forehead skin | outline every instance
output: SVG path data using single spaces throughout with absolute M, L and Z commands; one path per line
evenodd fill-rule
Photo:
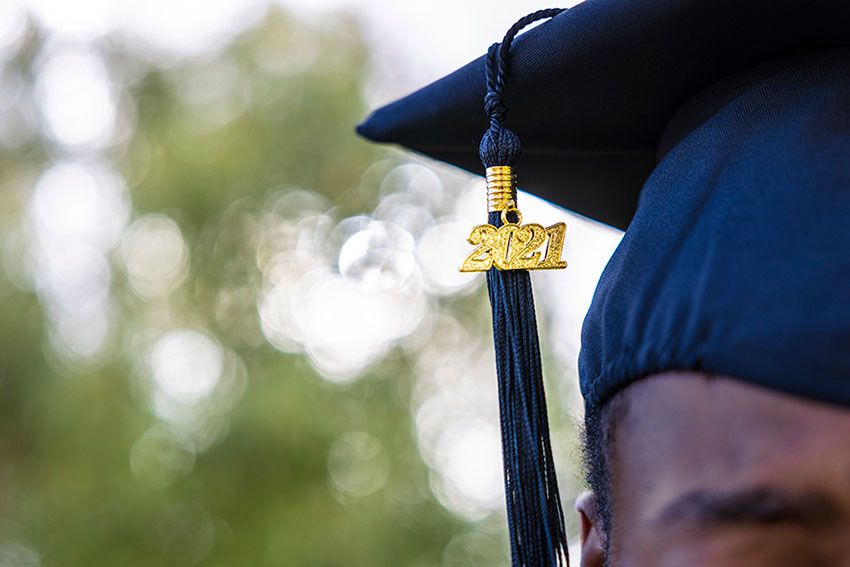
M 646 378 L 621 392 L 624 410 L 616 418 L 611 452 L 613 481 L 614 525 L 611 541 L 611 564 L 624 567 L 773 566 L 850 565 L 850 411 L 754 387 L 728 378 L 690 373 L 667 373 Z

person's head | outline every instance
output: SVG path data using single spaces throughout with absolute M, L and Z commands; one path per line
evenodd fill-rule
M 698 567 L 850 565 L 850 411 L 753 386 L 730 378 L 692 373 L 670 373 L 652 376 L 631 385 L 586 420 L 588 473 L 592 491 L 579 499 L 578 506 L 582 519 L 582 567 L 617 566 L 651 567 L 682 566 Z
M 587 417 L 589 479 L 594 494 L 581 499 L 585 566 L 602 565 L 606 549 L 609 565 L 635 567 L 691 566 L 850 565 L 850 318 L 850 296 L 839 289 L 850 274 L 850 234 L 846 220 L 850 210 L 850 100 L 837 94 L 850 92 L 850 48 L 798 54 L 750 69 L 711 85 L 680 108 L 663 135 L 663 157 L 641 191 L 636 214 L 602 275 L 583 326 L 579 370 Z

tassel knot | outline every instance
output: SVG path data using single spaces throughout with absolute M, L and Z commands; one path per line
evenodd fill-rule
M 491 126 L 482 137 L 479 148 L 480 157 L 483 164 L 486 168 L 498 166 L 512 166 L 517 163 L 521 155 L 521 144 L 518 136 L 512 131 L 503 127 L 493 127 Z

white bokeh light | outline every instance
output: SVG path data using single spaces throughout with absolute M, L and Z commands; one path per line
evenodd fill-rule
M 120 236 L 130 215 L 129 198 L 122 179 L 112 169 L 101 163 L 79 161 L 58 162 L 42 175 L 35 188 L 32 200 L 32 211 L 34 219 L 42 232 L 61 239 L 77 237 L 86 239 L 102 249 L 113 245 Z
M 0 59 L 10 51 L 17 47 L 25 36 L 28 28 L 26 13 L 21 4 L 12 0 L 0 0 Z
M 457 319 L 448 314 L 434 316 L 431 338 L 417 351 L 416 363 L 417 377 L 412 399 L 416 437 L 421 455 L 432 471 L 432 487 L 441 504 L 457 515 L 472 520 L 480 520 L 501 506 L 503 494 L 497 393 L 493 376 L 495 372 L 491 351 Z
M 414 255 L 415 241 L 408 232 L 392 223 L 372 220 L 365 216 L 351 217 L 335 223 L 328 214 L 311 214 L 291 220 L 267 215 L 268 225 L 257 251 L 257 262 L 265 277 L 266 287 L 257 305 L 262 332 L 270 343 L 283 352 L 304 352 L 320 375 L 331 381 L 341 383 L 356 379 L 401 340 L 417 330 L 427 311 L 430 302 L 421 289 L 419 270 Z M 336 259 L 339 271 L 330 265 Z
M 45 26 L 52 34 L 64 39 L 92 41 L 119 29 L 129 37 L 163 53 L 176 56 L 198 55 L 215 49 L 240 30 L 244 29 L 261 17 L 266 3 L 259 0 L 218 0 L 214 3 L 201 0 L 129 0 L 121 2 L 110 0 L 79 0 L 72 2 L 61 0 L 26 0 L 25 4 L 32 10 L 41 25 Z
M 55 164 L 42 175 L 34 186 L 27 208 L 28 266 L 30 277 L 46 309 L 50 323 L 49 336 L 54 349 L 64 358 L 96 360 L 110 339 L 112 312 L 110 296 L 112 277 L 108 256 L 124 228 L 130 213 L 129 196 L 121 178 L 103 163 L 84 161 L 69 161 Z
M 157 297 L 166 295 L 175 289 L 186 279 L 189 253 L 179 227 L 171 218 L 163 215 L 146 215 L 136 219 L 125 233 L 121 243 L 121 257 L 131 285 L 136 292 L 145 297 Z
M 373 291 L 363 290 L 357 283 L 326 270 L 316 270 L 295 282 L 278 284 L 266 293 L 260 305 L 260 315 L 263 331 L 272 344 L 289 353 L 304 349 L 322 376 L 332 381 L 344 382 L 356 379 L 365 368 L 375 362 L 398 340 L 414 332 L 421 322 L 427 310 L 427 300 L 422 294 L 401 292 L 397 290 Z
M 443 205 L 445 194 L 442 180 L 432 168 L 419 163 L 405 163 L 392 168 L 383 178 L 380 188 L 382 194 L 386 196 L 403 195 L 425 209 L 436 209 Z
M 111 313 L 108 305 L 91 305 L 84 309 L 70 310 L 56 309 L 51 312 L 52 327 L 50 334 L 51 340 L 61 354 L 70 354 L 78 358 L 90 360 L 97 358 L 109 341 L 112 328 L 110 317 Z
M 417 327 L 425 314 L 427 303 L 422 294 L 408 294 L 396 291 L 374 292 L 364 291 L 355 283 L 346 278 L 335 276 L 320 279 L 308 288 L 293 316 L 301 332 L 308 355 L 323 375 L 334 381 L 347 381 L 355 378 L 369 365 L 376 361 L 392 346 L 393 342 L 413 332 Z
M 218 0 L 211 2 L 204 0 L 134 0 L 125 6 L 125 18 L 121 25 L 129 36 L 162 53 L 180 56 L 190 56 L 208 53 L 217 49 L 241 30 L 245 29 L 262 17 L 265 11 L 266 3 L 259 0 Z
M 93 52 L 77 48 L 65 50 L 49 50 L 38 71 L 36 86 L 40 107 L 50 134 L 58 143 L 70 148 L 101 148 L 108 145 L 114 132 L 117 118 L 116 96 L 105 66 L 100 58 Z
M 418 243 L 417 252 L 417 257 L 424 275 L 427 288 L 430 292 L 440 295 L 447 295 L 457 293 L 466 289 L 470 289 L 477 283 L 481 282 L 480 274 L 462 273 L 458 269 L 465 256 L 470 252 L 471 248 L 466 239 L 469 234 L 469 226 L 452 220 L 445 220 L 438 223 L 427 231 Z
M 360 283 L 364 289 L 379 290 L 405 287 L 415 270 L 414 249 L 414 241 L 410 234 L 391 223 L 373 221 L 361 230 L 352 235 L 343 245 L 339 254 L 339 268 L 342 275 Z
M 497 424 L 479 420 L 462 420 L 443 430 L 437 446 L 437 467 L 440 472 L 440 482 L 436 492 L 442 503 L 448 508 L 471 519 L 479 519 L 502 507 L 503 493 L 501 446 L 501 439 Z
M 292 305 L 295 294 L 292 288 L 295 282 L 280 283 L 269 290 L 262 297 L 258 306 L 259 317 L 262 331 L 267 340 L 277 349 L 289 353 L 303 352 L 303 345 L 301 336 L 294 321 Z
M 224 363 L 222 350 L 216 341 L 207 335 L 198 331 L 189 329 L 182 329 L 167 332 L 158 339 L 151 352 L 150 360 L 153 382 L 158 391 L 178 403 L 193 404 L 201 401 L 212 394 L 221 379 Z
M 70 39 L 81 40 L 95 39 L 111 30 L 117 21 L 121 4 L 110 0 L 77 0 L 70 2 L 63 0 L 27 0 L 26 4 L 37 18 L 40 23 L 53 33 Z
M 54 239 L 44 239 L 38 248 L 35 262 L 32 268 L 36 282 L 36 287 L 51 309 L 57 309 L 67 312 L 83 312 L 95 306 L 106 305 L 110 292 L 112 274 L 107 260 L 102 250 L 88 242 L 72 239 L 64 242 Z

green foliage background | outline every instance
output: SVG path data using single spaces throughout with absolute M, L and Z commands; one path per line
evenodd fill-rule
M 400 161 L 400 157 L 356 139 L 352 128 L 365 114 L 362 92 L 368 54 L 355 24 L 342 18 L 320 26 L 297 21 L 275 10 L 217 54 L 165 66 L 108 38 L 97 45 L 136 120 L 127 140 L 107 151 L 106 159 L 126 178 L 135 215 L 164 214 L 178 222 L 191 257 L 186 282 L 156 306 L 130 289 L 114 252 L 112 290 L 115 311 L 107 347 L 97 361 L 75 360 L 51 345 L 48 313 L 51 308 L 25 275 L 28 241 L 22 225 L 32 184 L 58 153 L 43 133 L 0 152 L 0 232 L 5 270 L 0 279 L 0 565 L 137 566 L 449 566 L 506 564 L 503 520 L 498 512 L 476 522 L 461 519 L 442 507 L 432 493 L 428 470 L 417 450 L 411 415 L 412 363 L 403 350 L 395 349 L 358 381 L 342 386 L 323 380 L 303 355 L 280 352 L 264 340 L 256 317 L 261 283 L 256 247 L 265 212 L 293 187 L 309 187 L 338 219 L 375 207 L 380 188 L 363 174 L 378 160 Z M 205 423 L 214 440 L 205 449 L 187 453 L 152 410 L 143 367 L 145 337 L 176 318 L 189 327 L 206 329 L 233 357 L 243 388 L 236 402 L 210 412 Z M 364 431 L 380 441 L 389 463 L 386 483 L 372 495 L 352 496 L 335 489 L 328 475 L 328 456 L 334 439 L 349 431 Z M 197 74 L 230 83 L 219 105 L 241 108 L 219 121 L 210 109 L 187 102 L 185 90 L 206 88 Z M 487 337 L 486 302 L 480 291 L 462 301 L 440 300 L 441 308 L 459 314 L 479 337 Z M 45 39 L 35 27 L 9 65 L 27 79 L 24 96 L 32 96 L 33 63 Z M 134 447 L 145 434 L 159 450 L 138 472 L 132 465 Z

